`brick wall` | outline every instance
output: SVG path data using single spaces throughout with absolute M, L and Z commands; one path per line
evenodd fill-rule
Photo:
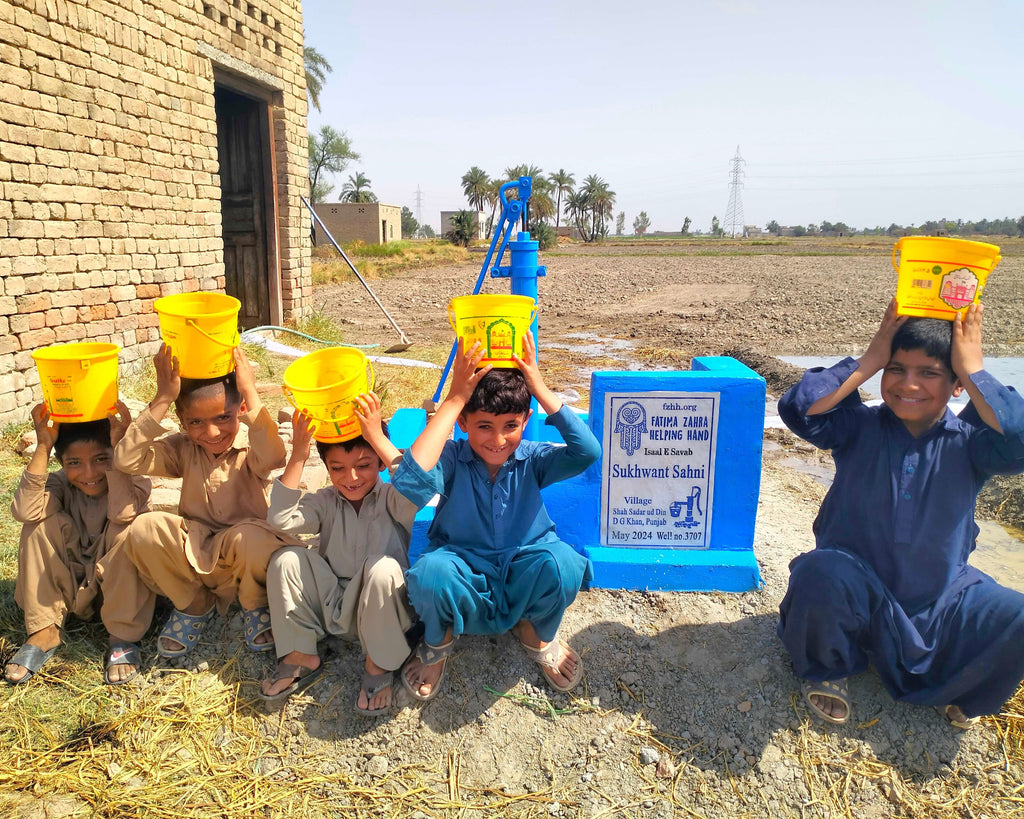
M 84 340 L 120 343 L 122 366 L 152 355 L 160 341 L 152 301 L 159 296 L 190 290 L 223 290 L 224 280 L 214 89 L 216 71 L 266 89 L 270 106 L 278 215 L 277 236 L 280 271 L 278 314 L 296 318 L 309 304 L 312 286 L 309 269 L 309 218 L 298 198 L 308 190 L 301 0 L 0 0 L 0 421 L 23 420 L 41 396 L 31 351 L 49 344 Z
M 376 203 L 317 203 L 314 207 L 319 218 L 335 240 L 340 244 L 360 240 L 368 244 L 381 244 L 402 239 L 401 228 L 401 206 L 387 205 Z M 314 226 L 317 246 L 325 245 L 330 243 L 319 224 Z

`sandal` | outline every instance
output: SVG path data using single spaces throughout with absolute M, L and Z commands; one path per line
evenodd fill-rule
M 394 671 L 388 671 L 378 674 L 373 674 L 365 670 L 362 675 L 360 692 L 365 693 L 368 704 L 381 692 L 393 686 Z M 379 716 L 387 713 L 391 708 L 387 706 L 378 709 L 362 708 L 358 707 L 358 693 L 354 705 L 354 710 L 358 713 L 369 716 Z
M 113 643 L 106 652 L 104 660 L 104 682 L 109 685 L 120 685 L 129 681 L 138 675 L 142 659 L 140 647 L 134 643 L 121 641 Z M 134 665 L 137 669 L 130 675 L 122 679 L 115 681 L 110 678 L 109 673 L 112 666 L 117 664 Z
M 556 635 L 554 640 L 543 648 L 529 646 L 521 640 L 518 641 L 530 658 L 540 666 L 542 673 L 549 685 L 556 690 L 563 693 L 567 693 L 573 690 L 580 682 L 583 676 L 583 666 L 581 657 L 565 642 Z M 565 677 L 560 670 L 560 663 L 565 656 L 573 657 L 576 661 L 575 671 L 567 682 L 558 682 L 559 677 Z
M 843 724 L 847 722 L 851 711 L 847 678 L 817 682 L 804 679 L 800 681 L 802 693 L 807 704 L 812 713 L 819 718 L 834 724 Z M 839 701 L 845 708 L 845 714 L 840 717 L 834 716 L 821 708 L 811 700 L 811 696 L 820 696 Z
M 273 677 L 269 678 L 269 682 L 277 682 L 288 679 L 294 680 L 288 687 L 275 694 L 266 694 L 260 686 L 257 693 L 262 700 L 269 702 L 275 702 L 284 700 L 306 689 L 318 680 L 323 673 L 324 665 L 322 661 L 320 665 L 313 669 L 296 664 L 284 663 L 279 663 Z
M 23 684 L 33 677 L 41 668 L 56 653 L 58 646 L 46 651 L 30 643 L 24 643 L 5 665 L 18 665 L 23 667 L 28 671 L 23 677 L 17 680 L 8 679 L 5 674 L 4 678 L 8 684 L 13 685 Z
M 242 614 L 243 620 L 244 636 L 247 647 L 253 652 L 264 652 L 275 648 L 275 640 L 259 643 L 255 642 L 257 637 L 272 630 L 270 610 L 266 605 L 250 610 L 245 610 Z
M 971 728 L 980 721 L 980 717 L 967 717 L 959 707 L 952 704 L 939 708 L 939 711 L 950 725 L 960 730 L 967 730 Z M 951 713 L 954 708 L 959 712 L 958 716 Z
M 439 647 L 430 646 L 424 639 L 419 642 L 412 656 L 403 666 L 400 673 L 403 686 L 414 699 L 423 702 L 429 701 L 436 697 L 441 688 L 446 676 L 447 662 L 454 652 L 456 639 L 454 638 Z M 424 695 L 419 692 L 419 685 L 415 686 L 410 682 L 407 673 L 411 659 L 417 659 L 422 666 L 431 666 L 441 663 L 440 674 L 429 693 Z
M 190 615 L 174 609 L 163 628 L 157 640 L 157 652 L 161 657 L 172 658 L 183 657 L 195 649 L 199 638 L 206 626 L 215 614 L 216 607 L 214 604 L 204 615 Z M 163 639 L 172 640 L 182 645 L 182 649 L 165 649 L 162 644 Z

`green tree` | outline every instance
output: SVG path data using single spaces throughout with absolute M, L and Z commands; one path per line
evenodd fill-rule
M 337 131 L 328 125 L 323 125 L 317 133 L 310 132 L 308 142 L 310 191 L 310 198 L 312 203 L 322 202 L 334 187 L 326 180 L 326 175 L 341 173 L 351 162 L 360 158 L 359 154 L 352 150 L 351 141 L 345 133 Z
M 691 219 L 688 216 L 684 218 L 684 220 L 681 231 L 681 235 L 685 236 L 689 235 L 689 231 L 691 224 Z
M 560 224 L 560 218 L 562 206 L 562 197 L 574 191 L 575 179 L 573 174 L 562 169 L 560 169 L 556 172 L 549 173 L 548 180 L 556 197 L 555 205 L 556 231 Z
M 342 194 L 341 201 L 352 203 L 373 203 L 378 201 L 377 196 L 370 191 L 371 182 L 362 172 L 358 172 L 354 175 L 350 175 L 342 190 Z
M 626 217 L 624 211 L 620 211 L 616 218 L 615 233 L 617 236 L 621 236 L 624 234 L 625 222 Z
M 607 182 L 603 178 L 592 174 L 584 179 L 583 190 L 588 198 L 590 221 L 590 242 L 608 235 L 608 222 L 612 217 L 615 200 L 615 193 L 609 189 Z
M 326 79 L 326 74 L 332 72 L 332 68 L 324 56 L 314 48 L 307 45 L 304 49 L 304 66 L 306 82 L 307 94 L 313 107 L 320 111 L 320 98 Z
M 417 235 L 420 225 L 409 207 L 403 206 L 401 210 L 401 230 L 403 238 L 411 238 Z
M 484 211 L 486 203 L 489 203 L 490 179 L 487 173 L 477 166 L 473 166 L 470 170 L 463 175 L 461 179 L 462 189 L 471 207 L 478 211 Z
M 641 211 L 638 216 L 634 220 L 633 224 L 634 234 L 640 236 L 644 235 L 650 226 L 650 221 L 645 211 Z
M 542 222 L 554 215 L 555 205 L 551 197 L 552 185 L 544 175 L 542 169 L 537 165 L 522 164 L 505 168 L 506 181 L 516 181 L 522 176 L 531 177 L 531 194 L 529 203 L 530 217 L 530 222 Z M 512 199 L 517 198 L 517 193 L 512 192 Z
M 444 236 L 454 244 L 467 247 L 477 234 L 477 214 L 472 211 L 463 209 L 456 212 L 451 218 L 452 229 Z
M 431 225 L 424 223 L 419 226 L 419 234 L 422 238 L 431 239 L 435 238 L 436 234 Z
M 1018 236 L 1024 237 L 1024 216 L 1020 216 L 1016 222 L 1017 232 L 1018 230 Z
M 807 234 L 808 230 L 801 225 L 796 225 L 793 229 L 793 235 L 796 237 L 801 237 Z
M 711 227 L 711 233 L 713 237 L 718 238 L 724 235 L 725 231 L 720 226 L 719 220 L 717 216 L 713 216 Z
M 766 229 L 768 232 L 777 236 L 780 235 L 781 229 L 780 225 L 776 220 L 772 220 L 766 225 Z

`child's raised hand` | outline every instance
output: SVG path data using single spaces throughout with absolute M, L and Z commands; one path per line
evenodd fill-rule
M 168 406 L 178 398 L 181 385 L 178 359 L 174 356 L 170 347 L 162 342 L 160 349 L 154 357 L 154 363 L 157 380 L 157 394 L 154 402 L 162 401 Z
M 954 320 L 951 357 L 954 374 L 964 383 L 971 374 L 983 370 L 982 339 L 982 327 L 983 307 L 980 303 L 970 305 L 964 314 L 957 313 Z
M 258 398 L 256 391 L 256 381 L 254 369 L 241 346 L 236 346 L 232 353 L 234 362 L 236 383 L 239 393 L 247 405 L 247 409 L 252 409 Z
M 532 332 L 527 331 L 523 336 L 522 342 L 523 354 L 522 358 L 513 354 L 512 358 L 523 373 L 530 393 L 536 397 L 539 390 L 544 389 L 545 385 L 538 366 L 535 341 Z
M 293 425 L 292 448 L 291 459 L 304 463 L 309 457 L 315 430 L 315 425 L 310 416 L 301 410 L 295 408 L 292 419 Z
M 116 447 L 124 435 L 132 420 L 129 408 L 123 401 L 118 400 L 116 406 L 116 410 L 109 413 L 108 417 L 110 425 L 110 438 L 112 447 Z
M 60 424 L 56 422 L 51 423 L 51 414 L 45 403 L 41 402 L 33 407 L 31 411 L 31 416 L 35 431 L 38 447 L 43 448 L 48 455 L 55 445 Z
M 355 400 L 357 405 L 355 412 L 364 437 L 382 431 L 381 401 L 375 393 L 371 391 L 357 396 Z
M 494 368 L 489 364 L 477 370 L 477 366 L 484 356 L 484 351 L 480 341 L 475 342 L 469 350 L 465 350 L 464 341 L 461 337 L 458 341 L 457 353 L 452 370 L 452 377 L 448 395 L 468 402 L 479 380 Z
M 883 369 L 888 363 L 892 355 L 892 340 L 896 332 L 905 322 L 907 317 L 897 315 L 897 305 L 896 300 L 892 299 L 887 307 L 880 325 L 866 351 L 860 359 L 861 366 L 873 374 Z

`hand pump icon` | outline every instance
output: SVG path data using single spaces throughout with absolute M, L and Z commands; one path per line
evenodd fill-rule
M 693 515 L 694 508 L 697 509 L 698 514 L 703 514 L 700 504 L 701 490 L 699 486 L 693 486 L 690 494 L 685 500 L 673 502 L 670 507 L 670 513 L 672 517 L 678 518 L 682 511 L 682 507 L 686 505 L 686 515 L 683 520 L 677 521 L 673 524 L 677 528 L 693 528 L 700 525 L 700 521 L 695 519 Z

